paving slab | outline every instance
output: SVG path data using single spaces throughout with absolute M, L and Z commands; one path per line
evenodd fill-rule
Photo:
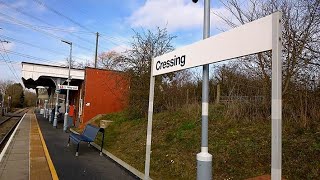
M 26 115 L 22 121 L 21 122 L 3 158 L 1 163 L 0 164 L 0 179 L 20 180 L 25 179 L 29 179 L 29 143 L 30 121 L 30 115 Z
M 26 180 L 30 179 L 35 180 L 52 180 L 51 169 L 49 168 L 49 164 L 48 159 L 51 159 L 45 155 L 45 146 L 40 137 L 40 133 L 37 122 L 36 117 L 31 109 L 24 117 L 21 121 L 10 143 L 0 164 L 0 179 L 11 180 Z
M 43 135 L 50 154 L 52 160 L 58 175 L 59 179 L 64 180 L 70 180 L 74 179 L 81 180 L 95 179 L 112 180 L 129 180 L 140 179 L 113 161 L 109 158 L 105 156 L 100 156 L 99 151 L 92 147 L 88 147 L 86 143 L 80 144 L 79 155 L 77 158 L 75 155 L 75 146 L 71 144 L 70 147 L 67 147 L 69 133 L 63 132 L 61 123 L 58 123 L 58 129 L 54 128 L 41 114 L 37 114 L 37 119 Z

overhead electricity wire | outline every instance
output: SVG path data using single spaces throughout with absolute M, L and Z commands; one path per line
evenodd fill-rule
M 3 64 L 5 63 L 18 64 L 22 62 L 13 61 L 9 61 L 2 59 L 0 59 L 0 63 Z
M 4 46 L 2 41 L 1 40 L 1 44 L 3 48 L 3 52 L 4 51 L 6 55 L 8 60 L 6 60 L 2 54 L 1 55 L 3 59 L 6 63 L 9 69 L 16 79 L 19 81 L 19 79 L 14 67 L 13 67 L 11 63 L 11 67 L 12 66 L 11 68 L 9 64 L 7 61 L 9 61 L 10 62 L 11 61 Z
M 121 42 L 125 44 L 127 44 L 130 42 L 128 41 L 124 41 L 122 40 L 127 38 L 121 38 L 105 35 L 108 34 L 104 32 L 100 32 L 100 34 L 106 36 L 106 38 L 110 39 L 112 42 L 112 39 L 117 40 L 115 41 Z M 77 8 L 77 11 L 79 11 L 89 16 L 89 12 L 88 14 L 85 10 Z M 104 21 L 100 18 L 100 16 L 99 16 L 94 19 L 98 20 L 102 25 Z M 71 3 L 69 2 L 71 1 L 66 1 L 70 8 L 73 8 Z M 129 32 L 128 30 L 127 32 Z
M 0 54 L 3 60 L 9 69 L 13 76 L 18 82 L 19 80 L 19 79 L 15 73 L 14 72 L 12 68 L 10 66 L 8 61 L 7 63 L 7 61 L 3 55 L 2 54 L 1 52 Z
M 15 23 L 15 24 L 24 26 L 24 27 L 32 29 L 32 30 L 40 32 L 59 40 L 64 39 L 60 37 L 47 31 L 41 29 L 45 29 L 51 31 L 57 31 L 66 32 L 73 36 L 77 37 L 79 39 L 91 44 L 95 44 L 94 43 L 73 34 L 72 33 L 69 29 L 65 29 L 53 27 L 40 26 L 32 25 L 0 12 L 0 16 L 1 15 L 7 18 L 6 20 L 8 20 L 9 19 L 11 23 Z M 39 0 L 34 0 L 34 1 L 48 9 L 58 15 L 63 17 L 67 19 L 73 23 L 88 31 L 82 31 L 76 30 L 81 33 L 94 34 L 96 34 L 90 30 L 90 29 L 84 26 L 70 18 L 64 15 L 58 11 L 46 5 L 42 2 Z M 7 4 L 2 1 L 0 1 L 0 3 L 5 5 L 10 8 L 11 8 L 24 15 L 51 26 L 50 24 L 43 20 L 37 17 L 31 15 L 17 8 L 11 6 Z M 124 43 L 128 43 L 127 42 L 119 40 L 119 39 L 106 36 L 103 35 L 102 37 L 113 44 L 117 46 L 121 46 L 125 48 L 127 48 L 127 47 L 120 44 Z M 32 56 L 16 52 L 10 51 L 10 53 L 14 54 L 31 59 L 48 62 L 57 63 L 55 62 L 49 61 L 45 59 Z M 46 49 L 48 52 L 57 53 L 49 49 L 33 45 L 32 44 L 21 41 L 17 41 L 17 42 L 34 47 L 41 49 Z M 85 47 L 78 45 L 74 43 L 75 46 L 86 50 L 91 52 L 91 50 Z M 79 59 L 83 59 L 84 61 L 88 61 L 86 59 L 80 58 L 76 58 Z
M 2 1 L 0 1 L 0 4 L 3 4 L 12 9 L 26 16 L 36 20 L 49 26 L 43 26 L 31 25 L 35 28 L 44 29 L 51 31 L 56 31 L 65 32 L 72 36 L 73 36 L 83 41 L 92 45 L 96 44 L 95 43 L 81 37 L 74 34 L 72 33 L 78 33 L 78 32 L 82 33 L 93 34 L 95 35 L 96 33 L 85 31 L 81 31 L 77 30 L 77 32 L 74 32 L 69 29 L 65 29 L 53 27 L 47 27 L 52 25 L 45 21 L 39 18 L 25 12 L 18 8 L 12 6 Z M 16 24 L 21 25 L 21 22 L 16 22 Z M 104 49 L 111 50 L 107 48 L 106 48 Z M 99 44 L 98 46 L 100 48 L 101 48 Z M 116 44 L 117 46 L 119 45 L 117 44 Z M 88 50 L 90 49 L 85 49 Z
M 129 45 L 129 42 L 121 41 L 123 40 L 118 40 L 114 38 L 106 36 L 107 35 L 100 34 L 100 38 L 101 37 L 115 45 L 120 46 L 124 46 L 121 44 Z
M 85 31 L 76 30 L 61 28 L 53 27 L 49 27 L 52 25 L 46 26 L 39 26 L 41 25 L 37 26 L 39 28 L 48 30 L 57 31 L 70 33 L 74 33 L 85 34 L 95 35 L 95 33 L 93 33 Z M 77 35 L 76 37 L 78 37 Z
M 88 28 L 84 26 L 72 19 L 64 15 L 58 11 L 50 7 L 39 0 L 33 0 L 37 3 L 48 9 L 56 14 L 65 18 L 75 24 L 88 31 L 81 31 L 81 33 L 83 33 L 96 34 Z M 65 29 L 53 27 L 40 26 L 30 25 L 34 28 L 38 28 L 39 30 L 44 29 L 52 31 L 55 31 L 66 32 L 75 37 L 83 41 L 92 45 L 94 45 L 94 42 L 88 41 L 88 40 L 81 37 L 73 34 L 74 33 L 67 29 Z M 5 5 L 10 8 L 26 16 L 48 25 L 51 26 L 53 26 L 41 19 L 25 12 L 18 8 L 12 6 L 2 1 L 0 1 L 0 3 Z M 117 46 L 121 46 L 125 48 L 127 47 L 123 45 L 120 44 L 128 44 L 128 42 L 126 42 L 120 39 L 115 37 L 107 36 L 103 35 L 102 37 L 113 44 Z M 23 26 L 22 22 L 16 22 L 16 24 L 20 25 L 22 24 Z M 90 49 L 86 48 L 84 49 L 88 50 Z M 46 31 L 45 31 L 43 32 L 50 33 Z M 101 48 L 100 45 L 97 47 Z M 105 48 L 109 50 L 111 49 Z M 80 45 L 75 45 L 78 46 Z
M 78 22 L 67 16 L 55 9 L 49 6 L 42 1 L 38 0 L 33 0 L 33 1 L 46 8 L 52 12 L 66 19 L 74 24 L 75 24 L 84 29 L 88 32 L 90 33 L 97 34 L 94 32 L 90 29 Z M 110 38 L 106 38 L 112 43 L 118 46 L 121 46 L 121 44 L 118 44 L 117 42 L 113 42 L 115 41 L 113 40 L 117 38 L 112 39 Z M 120 41 L 122 40 L 117 40 Z
M 88 28 L 84 26 L 78 22 L 67 16 L 60 12 L 49 6 L 43 2 L 39 0 L 32 0 L 35 2 L 39 4 L 40 5 L 41 5 L 52 12 L 66 19 L 82 28 L 88 31 L 89 32 L 94 33 L 96 33 L 92 31 Z
M 44 62 L 55 64 L 57 64 L 64 65 L 61 63 L 59 63 L 55 61 L 53 61 L 46 59 L 38 57 L 32 56 L 27 54 L 21 53 L 15 51 L 7 50 L 7 53 L 16 55 L 30 59 L 31 59 Z
M 12 74 L 14 78 L 18 80 L 17 76 L 16 76 L 11 68 L 8 63 L 4 56 L 2 54 L 1 52 L 0 54 L 3 60 L 0 61 L 4 61 L 7 66 Z
M 8 56 L 7 51 L 4 46 L 3 41 L 1 41 L 2 47 L 3 47 L 3 51 L 4 51 L 8 61 L 11 61 L 10 57 Z M 19 79 L 14 67 L 13 66 L 12 64 L 11 64 L 13 71 L 17 78 Z
M 17 19 L 13 17 L 0 12 L 0 15 L 5 17 L 9 19 L 9 20 L 14 22 L 27 28 L 29 28 L 35 31 L 37 31 L 45 34 L 59 40 L 64 39 L 63 37 L 60 37 L 56 35 L 40 29 L 32 25 Z M 77 44 L 73 43 L 75 47 L 81 48 L 88 51 L 92 52 L 92 50 L 88 48 L 81 46 Z
M 37 17 L 25 12 L 18 8 L 12 6 L 2 1 L 0 1 L 0 4 L 3 4 L 12 9 L 26 16 L 36 20 L 50 26 L 53 26 L 47 22 Z M 52 27 L 38 26 L 36 27 L 50 30 L 57 30 L 65 32 L 68 32 L 70 35 L 75 37 L 85 42 L 92 44 L 95 44 L 92 42 L 88 41 L 88 40 L 76 35 L 72 34 L 73 33 L 75 32 L 66 31 L 68 30 L 54 27 Z M 81 31 L 84 32 L 86 31 Z M 88 33 L 87 31 L 86 33 Z
M 2 35 L 0 35 L 0 37 L 2 37 L 9 40 L 22 44 L 32 47 L 47 51 L 47 52 L 51 52 L 50 53 L 55 55 L 59 54 L 60 55 L 68 56 L 68 54 L 65 54 L 55 50 L 47 48 L 40 46 L 38 46 L 34 44 L 26 42 L 21 40 L 17 40 L 17 39 Z M 72 56 L 74 60 L 75 59 L 78 59 L 83 61 L 87 61 L 87 59 L 81 58 L 76 56 Z

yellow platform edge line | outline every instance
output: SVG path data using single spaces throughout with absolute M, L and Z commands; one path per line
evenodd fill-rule
M 45 142 L 40 128 L 38 122 L 38 121 L 35 115 L 34 115 L 36 119 L 36 122 L 38 129 L 40 137 L 43 147 L 44 151 L 50 171 L 51 171 L 51 175 L 53 180 L 59 180 L 58 176 L 52 161 L 49 153 Z

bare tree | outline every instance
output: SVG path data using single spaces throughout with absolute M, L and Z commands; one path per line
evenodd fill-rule
M 69 61 L 69 58 L 66 58 L 65 60 L 65 64 L 61 65 L 63 67 L 69 67 L 69 62 L 70 63 L 70 66 L 71 68 L 75 68 L 77 64 L 77 62 L 73 59 L 71 60 L 71 64 Z
M 6 95 L 6 92 L 9 86 L 10 86 L 15 82 L 8 80 L 0 80 L 0 92 L 2 96 L 1 102 L 2 106 L 4 103 L 4 99 Z
M 98 60 L 98 66 L 104 69 L 111 70 L 124 70 L 125 68 L 125 63 L 123 61 L 122 55 L 119 53 L 115 51 L 107 51 L 109 52 L 104 52 L 100 54 L 99 53 Z
M 282 40 L 283 46 L 283 93 L 285 105 L 292 107 L 287 109 L 291 109 L 292 117 L 305 117 L 310 114 L 308 106 L 310 106 L 307 101 L 308 95 L 305 93 L 311 90 L 306 88 L 311 80 L 319 79 L 318 76 L 320 69 L 319 63 L 320 59 L 320 0 L 303 0 L 299 1 L 283 0 L 252 0 L 245 2 L 237 0 L 227 0 L 221 2 L 231 14 L 233 18 L 227 18 L 224 14 L 214 13 L 232 27 L 237 25 L 246 23 L 265 16 L 277 11 L 281 11 L 283 15 L 282 20 L 283 28 L 282 32 L 283 36 Z M 268 52 L 242 58 L 242 62 L 248 71 L 260 78 L 263 83 L 263 94 L 268 101 L 265 107 L 269 107 L 270 102 L 271 72 L 271 53 Z M 301 107 L 296 107 L 296 102 L 298 96 L 304 103 L 299 103 Z M 298 116 L 297 109 L 304 109 Z
M 226 1 L 221 1 L 233 16 L 232 20 L 228 19 L 222 14 L 214 13 L 219 17 L 223 19 L 228 24 L 233 27 L 239 24 L 243 24 L 270 14 L 277 11 L 281 11 L 283 14 L 283 33 L 284 59 L 283 63 L 284 73 L 284 88 L 283 90 L 284 94 L 287 92 L 291 81 L 293 77 L 297 77 L 299 73 L 303 73 L 304 69 L 311 65 L 319 66 L 320 48 L 319 50 L 320 38 L 320 0 L 306 0 L 298 1 L 280 0 L 276 1 L 272 0 L 255 0 L 249 1 L 247 5 L 237 0 L 228 0 Z M 270 86 L 271 58 L 271 53 L 261 53 L 256 56 L 252 56 L 245 59 L 246 61 L 251 60 L 248 64 L 248 68 L 252 62 L 258 66 L 258 73 L 268 86 Z
M 23 107 L 24 103 L 24 91 L 22 85 L 19 83 L 15 83 L 10 85 L 9 85 L 6 90 L 5 100 L 6 99 L 8 99 L 9 101 L 7 102 L 10 107 L 19 108 Z M 10 100 L 9 99 L 10 97 Z
M 144 31 L 140 33 L 134 30 L 135 34 L 131 43 L 131 48 L 125 52 L 125 61 L 128 65 L 131 70 L 136 73 L 150 73 L 150 67 L 152 58 L 163 54 L 172 51 L 174 48 L 171 43 L 176 36 L 173 36 L 168 33 L 166 28 L 163 29 L 157 28 L 157 31 L 155 33 L 150 30 Z
M 87 60 L 85 61 L 76 63 L 75 68 L 84 69 L 87 67 L 93 67 L 94 65 L 91 61 Z
M 142 33 L 135 31 L 131 44 L 131 48 L 124 53 L 123 60 L 127 66 L 126 70 L 130 75 L 130 86 L 129 105 L 129 109 L 128 107 L 130 117 L 140 117 L 145 115 L 147 111 L 148 103 L 148 95 L 150 75 L 151 63 L 152 58 L 163 54 L 173 50 L 172 41 L 176 36 L 169 35 L 166 28 L 162 29 L 158 28 L 155 32 L 149 30 L 141 32 Z M 156 96 L 155 99 L 156 104 L 155 107 L 155 111 L 159 111 L 162 107 L 161 96 Z M 159 77 L 155 80 L 161 83 L 162 79 L 163 78 Z M 161 92 L 158 86 L 155 89 L 156 93 Z

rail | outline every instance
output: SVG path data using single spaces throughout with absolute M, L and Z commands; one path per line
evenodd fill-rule
M 0 134 L 1 132 L 0 141 L 0 146 L 1 152 L 8 139 L 14 130 L 15 128 L 21 120 L 24 114 L 30 109 L 26 108 L 23 108 L 25 109 L 20 109 L 15 112 L 12 114 L 6 119 L 0 122 Z

